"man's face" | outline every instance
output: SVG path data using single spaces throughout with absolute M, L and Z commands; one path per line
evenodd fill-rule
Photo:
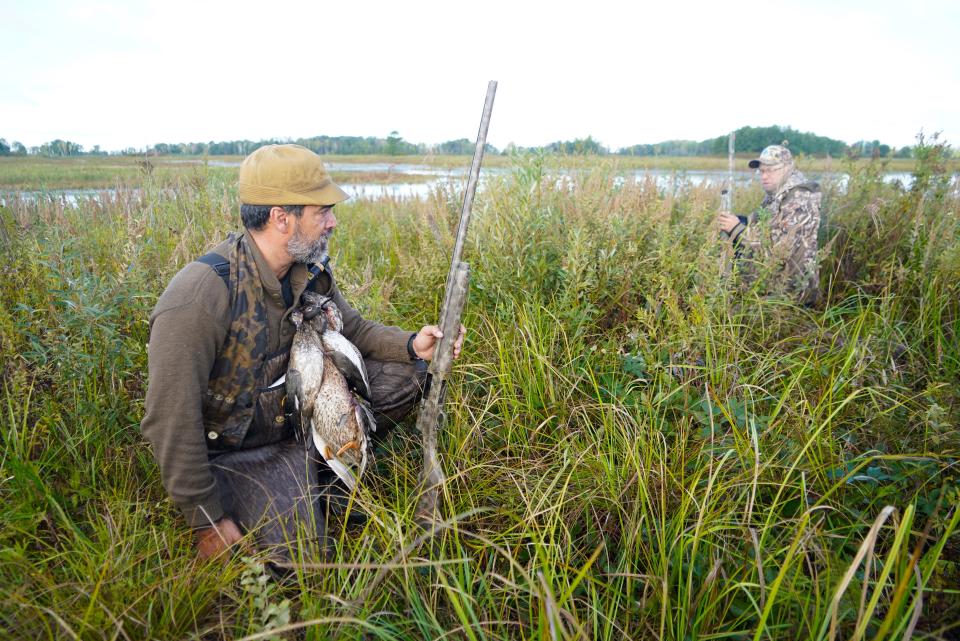
M 336 218 L 333 212 L 333 206 L 321 206 L 309 205 L 304 207 L 302 214 L 299 218 L 293 217 L 295 227 L 293 235 L 287 243 L 287 251 L 296 263 L 321 263 L 327 256 L 329 238 L 337 224 Z
M 772 195 L 779 188 L 790 168 L 790 164 L 779 164 L 777 165 L 761 165 L 759 168 L 761 183 L 765 192 Z

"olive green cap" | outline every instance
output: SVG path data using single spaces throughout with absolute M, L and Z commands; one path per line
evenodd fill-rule
M 334 183 L 319 156 L 305 147 L 293 144 L 267 145 L 259 148 L 246 157 L 240 166 L 239 187 L 240 200 L 243 204 L 256 205 L 310 205 L 329 206 L 346 200 L 350 196 Z

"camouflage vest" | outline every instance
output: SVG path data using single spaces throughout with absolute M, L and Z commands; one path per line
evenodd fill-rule
M 770 275 L 769 285 L 771 289 L 790 293 L 803 304 L 813 304 L 819 299 L 819 275 L 817 254 L 818 248 L 817 237 L 821 220 L 817 221 L 817 229 L 813 230 L 813 239 L 803 236 L 794 242 L 803 242 L 804 254 L 799 260 L 773 256 L 770 252 L 786 235 L 797 233 L 800 223 L 794 220 L 785 220 L 781 212 L 785 205 L 801 194 L 820 194 L 819 183 L 807 180 L 798 172 L 788 178 L 788 183 L 776 193 L 765 197 L 760 208 L 751 216 L 753 224 L 765 225 L 766 238 L 760 254 L 753 258 L 766 265 L 779 265 Z M 748 263 L 743 266 L 743 272 L 746 282 L 752 282 L 759 274 L 758 265 Z M 819 205 L 816 212 L 819 217 Z
M 816 192 L 820 191 L 820 187 L 818 183 L 813 181 L 806 181 L 798 184 L 794 185 L 783 191 L 771 196 L 767 196 L 761 204 L 761 206 L 773 213 L 779 212 L 783 205 L 788 202 L 799 192 Z
M 259 270 L 255 258 L 245 246 L 240 235 L 230 234 L 228 256 L 211 253 L 198 259 L 216 270 L 228 287 L 231 316 L 228 332 L 213 365 L 203 403 L 203 416 L 208 448 L 212 454 L 228 450 L 258 447 L 290 438 L 293 434 L 293 428 L 285 410 L 286 390 L 284 384 L 272 385 L 286 373 L 291 345 L 287 344 L 274 354 L 267 353 L 268 338 L 267 315 Z M 312 267 L 311 272 L 320 268 Z

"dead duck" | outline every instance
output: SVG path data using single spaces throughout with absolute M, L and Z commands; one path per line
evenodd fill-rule
M 369 380 L 363 359 L 357 347 L 342 335 L 343 324 L 341 312 L 331 298 L 308 291 L 303 294 L 304 305 L 303 310 L 306 317 L 322 318 L 322 321 L 313 320 L 314 324 L 320 322 L 322 328 L 320 332 L 325 354 L 330 357 L 343 375 L 352 389 L 365 399 L 369 401 Z
M 342 320 L 339 310 L 330 298 L 306 292 L 304 306 L 290 315 L 298 330 L 294 337 L 286 379 L 287 392 L 301 416 L 301 427 L 309 447 L 311 442 L 333 471 L 352 490 L 366 466 L 370 449 L 369 434 L 377 428 L 368 408 L 354 396 L 352 389 L 365 398 L 369 398 L 369 385 L 363 361 L 358 349 L 341 334 Z M 355 475 L 351 467 L 359 468 Z

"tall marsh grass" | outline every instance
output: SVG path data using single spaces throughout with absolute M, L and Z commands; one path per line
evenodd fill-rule
M 510 176 L 490 180 L 478 199 L 467 254 L 473 268 L 466 349 L 459 363 L 440 452 L 448 475 L 442 531 L 426 541 L 412 519 L 420 448 L 412 428 L 393 430 L 354 501 L 370 516 L 361 526 L 331 521 L 329 558 L 305 558 L 289 585 L 275 585 L 249 550 L 224 563 L 199 563 L 138 429 L 145 387 L 147 315 L 171 275 L 239 224 L 233 177 L 198 167 L 185 175 L 146 175 L 139 189 L 69 206 L 53 197 L 0 208 L 0 355 L 0 636 L 13 639 L 456 638 L 471 639 L 852 639 L 949 638 L 960 633 L 959 440 L 960 200 L 937 141 L 922 146 L 911 189 L 885 183 L 872 165 L 854 172 L 846 189 L 828 187 L 825 210 L 822 309 L 807 309 L 732 286 L 713 222 L 720 197 L 714 189 L 687 185 L 665 194 L 650 182 L 613 187 L 618 166 L 606 162 L 558 181 L 550 158 L 517 159 Z M 436 320 L 461 198 L 453 186 L 443 186 L 426 201 L 358 201 L 338 206 L 340 226 L 331 245 L 340 285 L 368 317 L 413 328 Z M 757 190 L 737 195 L 741 210 L 761 196 Z

